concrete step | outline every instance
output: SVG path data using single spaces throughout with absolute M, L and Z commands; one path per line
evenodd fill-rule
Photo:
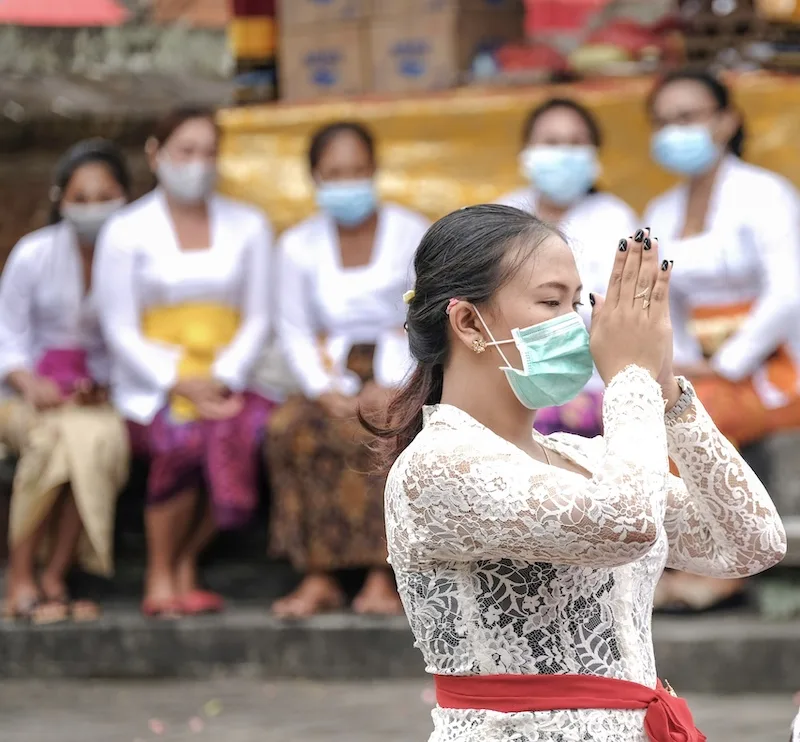
M 325 616 L 302 622 L 289 623 L 272 620 L 263 604 L 239 603 L 223 615 L 170 621 L 152 621 L 140 617 L 132 604 L 109 605 L 103 618 L 95 624 L 62 624 L 43 628 L 9 623 L 0 625 L 0 678 L 207 678 L 217 676 L 365 680 L 414 678 L 423 675 L 423 664 L 404 619 L 363 618 L 347 614 Z M 800 622 L 768 622 L 753 616 L 719 616 L 711 618 L 657 619 L 654 630 L 660 675 L 683 692 L 743 693 L 748 692 L 795 692 L 800 686 Z

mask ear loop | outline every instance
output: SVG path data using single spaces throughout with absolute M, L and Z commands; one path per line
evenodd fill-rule
M 505 363 L 507 368 L 512 369 L 513 367 L 508 360 L 500 346 L 503 344 L 515 343 L 515 339 L 510 339 L 502 341 L 496 341 L 492 333 L 487 324 L 484 320 L 479 310 L 473 304 L 473 307 L 478 317 L 486 332 L 490 338 L 491 342 L 485 344 L 488 346 L 495 346 L 500 354 Z

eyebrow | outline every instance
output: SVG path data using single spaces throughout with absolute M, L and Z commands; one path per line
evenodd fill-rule
M 570 287 L 565 284 L 561 282 L 556 281 L 552 281 L 541 284 L 536 287 L 537 289 L 550 288 L 559 290 L 568 293 L 570 292 Z M 581 293 L 583 289 L 583 285 L 581 285 L 577 288 L 575 293 Z

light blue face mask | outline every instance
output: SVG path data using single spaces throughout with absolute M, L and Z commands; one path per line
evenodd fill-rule
M 487 345 L 496 346 L 506 364 L 501 369 L 505 374 L 511 389 L 522 405 L 529 409 L 534 410 L 563 405 L 572 400 L 581 392 L 592 375 L 594 366 L 589 347 L 589 334 L 580 316 L 575 311 L 524 329 L 513 329 L 512 339 L 497 342 L 478 311 L 478 316 L 491 340 Z M 500 346 L 514 342 L 522 360 L 523 370 L 513 368 Z
M 316 190 L 316 199 L 318 206 L 342 226 L 351 227 L 360 225 L 375 212 L 377 207 L 377 196 L 373 182 L 370 178 L 361 180 L 335 181 L 320 183 Z
M 523 151 L 520 156 L 520 166 L 523 174 L 546 199 L 557 206 L 568 206 L 575 203 L 586 195 L 598 178 L 600 170 L 595 147 L 583 146 L 565 145 L 567 146 L 534 146 Z
M 651 151 L 653 159 L 664 168 L 680 175 L 692 177 L 708 172 L 719 158 L 720 152 L 718 145 L 714 142 L 709 127 L 699 125 L 673 125 L 665 127 L 653 135 L 651 143 Z

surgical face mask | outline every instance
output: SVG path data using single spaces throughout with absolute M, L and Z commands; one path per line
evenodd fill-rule
M 62 203 L 60 210 L 62 218 L 72 226 L 78 238 L 80 243 L 93 245 L 106 221 L 116 212 L 124 206 L 127 201 L 123 198 L 108 201 L 93 203 Z
M 478 316 L 491 340 L 487 345 L 496 346 L 507 366 L 500 368 L 505 374 L 512 391 L 523 406 L 532 410 L 561 406 L 574 399 L 582 390 L 592 375 L 594 366 L 589 347 L 589 334 L 580 316 L 575 311 L 524 329 L 512 329 L 512 340 L 496 341 L 480 314 Z M 518 370 L 512 366 L 500 346 L 513 342 L 519 352 L 523 368 Z
M 719 158 L 720 148 L 714 141 L 708 126 L 699 125 L 673 125 L 665 127 L 653 135 L 651 143 L 651 151 L 653 159 L 664 168 L 680 175 L 691 177 L 708 172 Z
M 377 196 L 373 181 L 370 179 L 325 182 L 318 184 L 316 192 L 316 200 L 319 208 L 330 215 L 338 224 L 348 227 L 353 227 L 361 224 L 375 212 L 377 207 Z
M 176 200 L 186 204 L 195 204 L 205 200 L 214 192 L 217 180 L 217 171 L 215 163 L 198 160 L 185 163 L 175 163 L 161 156 L 158 161 L 156 171 L 159 182 L 168 195 Z
M 520 165 L 523 176 L 550 202 L 558 206 L 570 206 L 586 195 L 598 178 L 600 170 L 595 146 L 536 146 L 525 149 L 520 156 Z

